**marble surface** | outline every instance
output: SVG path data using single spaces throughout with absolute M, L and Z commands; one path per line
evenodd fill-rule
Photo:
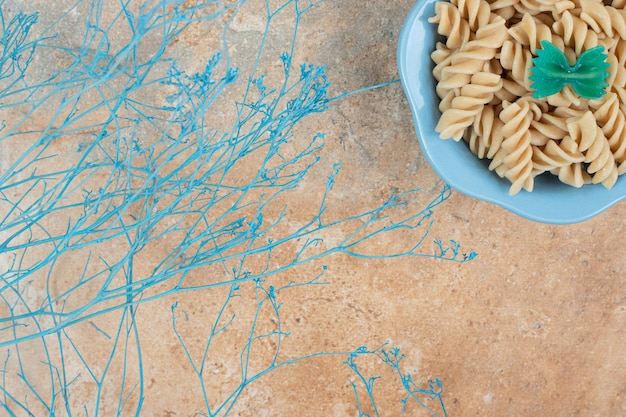
M 559 226 L 530 222 L 491 204 L 478 201 L 453 191 L 448 199 L 434 209 L 432 228 L 420 248 L 426 254 L 436 253 L 435 238 L 459 242 L 464 250 L 477 252 L 476 258 L 463 264 L 425 256 L 367 260 L 338 253 L 290 272 L 296 276 L 315 276 L 325 264 L 324 285 L 293 290 L 280 308 L 284 329 L 292 334 L 284 340 L 281 355 L 295 357 L 321 351 L 348 351 L 363 345 L 373 348 L 387 342 L 407 355 L 402 364 L 421 387 L 436 376 L 444 382 L 443 399 L 449 416 L 626 416 L 626 226 L 626 203 L 621 203 L 585 223 Z M 406 211 L 416 210 L 441 192 L 443 185 L 421 155 L 408 106 L 399 82 L 356 94 L 331 102 L 327 111 L 307 118 L 295 132 L 293 141 L 305 141 L 318 132 L 325 132 L 325 144 L 314 172 L 288 201 L 287 217 L 293 226 L 313 216 L 334 162 L 343 164 L 327 207 L 329 217 L 343 218 L 381 205 L 391 194 L 419 187 L 423 190 L 407 200 Z M 365 0 L 358 2 L 325 0 L 302 16 L 293 61 L 325 65 L 331 96 L 398 79 L 395 56 L 399 32 L 413 0 Z M 202 393 L 193 381 L 190 364 L 171 329 L 171 306 L 175 301 L 190 319 L 180 326 L 195 355 L 200 351 L 207 324 L 218 310 L 222 290 L 182 293 L 141 305 L 136 318 L 141 327 L 146 382 L 141 416 L 191 416 L 203 406 Z M 232 416 L 357 416 L 358 412 L 351 382 L 359 382 L 344 364 L 345 356 L 321 356 L 282 368 L 249 385 L 240 395 Z M 234 65 L 244 68 L 254 59 L 257 43 L 264 30 L 264 1 L 250 0 L 243 6 L 232 23 L 230 45 Z M 222 396 L 239 373 L 238 348 L 247 336 L 245 325 L 235 326 L 224 341 L 216 342 L 208 362 L 216 378 L 206 377 L 210 395 Z M 179 37 L 177 59 L 188 68 L 199 68 L 222 38 L 219 29 L 191 28 Z M 381 416 L 402 416 L 400 381 L 381 363 L 362 361 L 368 375 L 379 375 L 374 392 Z M 276 53 L 263 63 L 269 82 L 280 70 L 279 54 L 288 48 L 294 21 L 289 12 L 278 19 L 268 38 L 267 51 Z M 418 230 L 375 238 L 362 250 L 373 254 L 412 246 L 422 232 Z M 237 303 L 239 318 L 251 318 L 254 293 L 245 293 Z M 83 339 L 86 351 L 95 357 L 101 354 L 98 344 Z M 321 236 L 327 243 L 339 240 L 348 228 Z M 0 7 L 27 7 L 26 2 L 8 1 Z M 87 385 L 73 397 L 89 396 L 93 389 Z M 415 406 L 404 415 L 428 415 Z M 276 253 L 276 262 L 289 258 L 290 253 Z M 112 415 L 104 400 L 100 415 Z M 52 3 L 39 2 L 43 16 Z

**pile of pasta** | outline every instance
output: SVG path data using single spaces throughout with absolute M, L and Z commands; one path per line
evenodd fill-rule
M 511 182 L 509 193 L 513 195 L 524 189 L 532 192 L 535 177 L 543 173 L 552 173 L 564 183 L 576 187 L 589 183 L 600 184 L 610 189 L 626 170 L 626 15 L 626 0 L 454 0 L 436 2 L 435 15 L 428 20 L 437 24 L 438 33 L 444 36 L 445 42 L 438 42 L 432 55 L 437 93 L 440 99 L 441 118 L 435 128 L 442 139 L 464 139 L 477 157 L 490 159 L 489 169 Z M 606 92 L 601 99 L 589 100 L 579 97 L 569 85 L 553 96 L 539 99 L 533 97 L 531 71 L 541 40 L 547 40 L 563 51 L 571 65 L 585 51 L 599 45 L 604 46 L 610 73 Z

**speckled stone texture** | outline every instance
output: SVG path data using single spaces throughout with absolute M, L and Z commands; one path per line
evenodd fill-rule
M 530 222 L 491 204 L 454 193 L 434 210 L 432 230 L 422 245 L 422 252 L 435 253 L 434 239 L 454 240 L 479 254 L 473 261 L 462 264 L 424 257 L 403 257 L 373 261 L 338 254 L 291 272 L 314 277 L 326 265 L 324 280 L 330 284 L 292 290 L 281 308 L 284 330 L 291 333 L 282 346 L 285 359 L 320 351 L 350 351 L 364 344 L 372 348 L 388 342 L 406 354 L 403 364 L 420 387 L 436 376 L 443 380 L 445 391 L 443 397 L 449 416 L 588 417 L 626 417 L 626 203 L 620 203 L 593 219 L 576 225 L 556 226 Z M 411 113 L 399 82 L 332 102 L 328 111 L 307 119 L 295 134 L 294 141 L 305 141 L 319 131 L 326 134 L 320 162 L 288 207 L 287 216 L 293 226 L 311 217 L 325 187 L 328 173 L 335 162 L 343 163 L 328 208 L 329 217 L 342 218 L 380 205 L 393 193 L 420 187 L 423 191 L 409 201 L 407 210 L 416 209 L 436 196 L 444 186 L 422 156 L 415 134 Z M 325 1 L 306 14 L 300 24 L 293 61 L 325 65 L 333 95 L 398 79 L 395 50 L 402 25 L 414 2 L 410 0 Z M 223 293 L 198 290 L 143 304 L 136 315 L 142 335 L 146 380 L 142 416 L 191 416 L 203 406 L 202 393 L 194 382 L 190 364 L 171 329 L 171 305 L 176 302 L 189 318 L 180 328 L 196 356 L 201 351 L 207 325 L 218 310 Z M 232 416 L 358 416 L 358 411 L 351 382 L 358 382 L 344 363 L 346 356 L 321 356 L 276 370 L 244 389 Z M 234 64 L 243 68 L 254 59 L 256 43 L 264 30 L 263 1 L 249 0 L 233 22 L 230 40 Z M 216 380 L 206 383 L 215 397 L 226 392 L 239 374 L 239 354 L 234 350 L 248 335 L 243 324 L 216 344 L 208 361 Z M 400 382 L 383 364 L 363 359 L 363 368 L 367 375 L 383 377 L 376 381 L 374 395 L 382 416 L 428 415 L 415 406 L 402 415 Z M 178 61 L 187 68 L 198 70 L 219 44 L 221 31 L 185 31 L 178 41 Z M 263 62 L 270 81 L 280 69 L 279 55 L 287 47 L 293 19 L 279 20 L 268 41 L 268 51 L 275 51 L 277 59 Z M 364 250 L 376 254 L 391 248 L 411 247 L 419 235 L 403 232 L 372 240 Z M 253 315 L 254 293 L 244 293 L 236 306 L 242 321 Z M 82 341 L 89 354 L 100 355 L 98 344 L 89 345 L 88 334 Z M 56 2 L 36 2 L 45 18 L 47 8 L 57 7 Z M 34 7 L 13 0 L 1 7 Z M 320 236 L 330 243 L 342 236 Z M 104 403 L 103 415 L 112 415 Z

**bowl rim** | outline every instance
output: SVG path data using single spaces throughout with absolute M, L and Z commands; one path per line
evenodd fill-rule
M 523 190 L 515 196 L 508 196 L 509 183 L 487 169 L 485 163 L 472 154 L 464 143 L 440 139 L 432 127 L 432 121 L 424 122 L 421 115 L 424 111 L 435 112 L 440 116 L 439 109 L 424 107 L 423 82 L 415 71 L 411 71 L 409 60 L 415 60 L 414 56 L 428 54 L 428 73 L 432 80 L 432 70 L 433 64 L 430 58 L 434 45 L 428 46 L 428 39 L 435 39 L 439 37 L 434 24 L 428 23 L 426 19 L 434 14 L 426 14 L 428 6 L 433 6 L 438 0 L 418 0 L 407 15 L 399 36 L 397 51 L 397 65 L 401 83 L 411 110 L 418 141 L 425 157 L 436 174 L 453 189 L 471 197 L 497 205 L 525 219 L 548 224 L 571 224 L 581 222 L 596 216 L 626 198 L 626 177 L 620 181 L 610 190 L 606 190 L 601 184 L 588 184 L 578 189 L 551 179 L 536 181 L 538 186 L 559 183 L 554 187 L 540 191 L 527 192 Z M 450 151 L 453 144 L 464 147 L 467 154 L 472 155 L 474 160 L 485 166 L 484 173 L 491 178 L 474 185 L 465 183 L 464 179 L 458 175 L 451 175 L 450 166 L 442 157 L 440 151 Z M 477 170 L 468 168 L 467 172 L 473 175 Z M 431 96 L 434 92 L 434 84 L 430 84 Z M 433 104 L 437 107 L 439 99 L 435 94 L 436 100 Z M 424 65 L 417 69 L 424 70 Z M 414 53 L 411 58 L 408 53 Z M 476 162 L 470 164 L 475 166 Z

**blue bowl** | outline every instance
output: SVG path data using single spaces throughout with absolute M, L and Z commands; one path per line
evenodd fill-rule
M 408 15 L 400 35 L 397 58 L 400 78 L 412 111 L 418 139 L 425 156 L 436 173 L 455 190 L 475 198 L 496 204 L 524 218 L 539 222 L 555 224 L 569 224 L 583 221 L 597 215 L 626 197 L 626 177 L 620 178 L 610 191 L 599 185 L 585 185 L 580 189 L 563 184 L 554 175 L 544 174 L 536 177 L 533 192 L 527 192 L 523 190 L 513 196 L 508 195 L 510 183 L 487 169 L 489 161 L 479 159 L 471 153 L 465 141 L 441 140 L 435 128 L 440 116 L 438 106 L 440 101 L 435 91 L 435 81 L 432 75 L 433 64 L 430 57 L 436 42 L 442 40 L 436 31 L 437 27 L 426 20 L 434 14 L 436 0 L 419 0 Z

